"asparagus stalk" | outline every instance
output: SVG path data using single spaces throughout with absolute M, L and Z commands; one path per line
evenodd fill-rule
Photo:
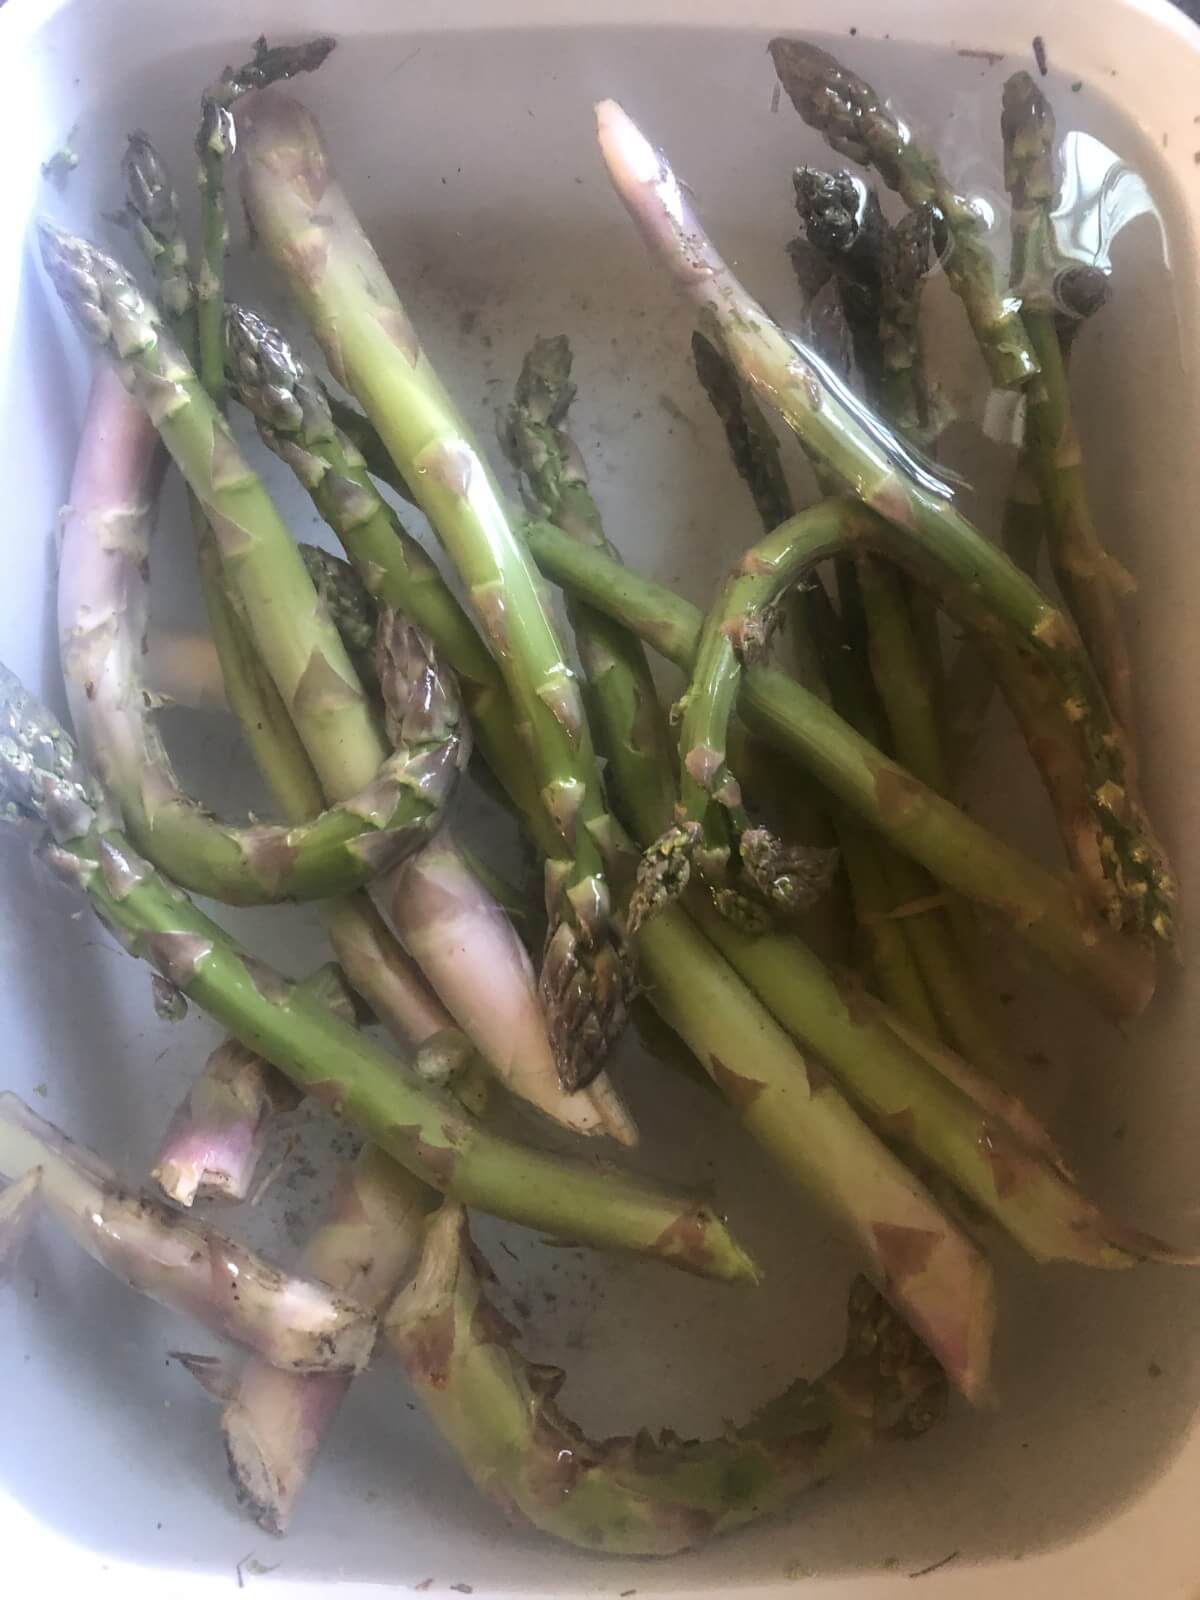
M 0 1189 L 0 1286 L 11 1277 L 18 1263 L 32 1227 L 40 1199 L 42 1173 L 40 1167 L 33 1167 L 17 1180 Z
M 1038 370 L 1037 359 L 1025 336 L 1017 311 L 1001 289 L 986 238 L 986 222 L 970 200 L 954 191 L 934 153 L 921 145 L 867 83 L 819 47 L 799 40 L 775 38 L 768 47 L 779 80 L 802 119 L 821 132 L 836 151 L 874 169 L 889 188 L 900 194 L 911 208 L 933 205 L 948 247 L 944 253 L 946 275 L 962 302 L 993 379 L 1002 388 L 1023 386 Z
M 375 1341 L 376 1319 L 366 1307 L 314 1280 L 285 1273 L 206 1224 L 182 1216 L 149 1197 L 129 1191 L 106 1163 L 33 1113 L 14 1094 L 0 1094 L 0 1174 L 13 1180 L 40 1169 L 39 1200 L 87 1253 L 140 1292 L 258 1353 L 265 1361 L 293 1372 L 353 1373 L 365 1367 Z
M 305 109 L 282 95 L 256 95 L 244 114 L 245 195 L 260 237 L 287 277 L 335 371 L 360 400 L 452 557 L 505 678 L 547 807 L 560 829 L 560 848 L 547 867 L 550 924 L 540 977 L 556 1059 L 566 1087 L 582 1087 L 594 1077 L 623 1023 L 630 980 L 627 958 L 609 927 L 609 892 L 594 832 L 604 824 L 604 796 L 576 681 L 543 600 L 540 585 L 485 462 L 456 409 L 434 373 L 397 296 L 329 168 L 319 129 Z
M 432 561 L 402 527 L 373 484 L 359 452 L 334 425 L 321 387 L 279 332 L 248 311 L 234 307 L 228 317 L 229 370 L 232 389 L 255 416 L 262 438 L 295 472 L 345 546 L 372 597 L 402 610 L 429 631 L 454 668 L 482 750 L 522 810 L 541 812 L 540 794 L 514 736 L 511 708 L 500 672 Z M 409 859 L 408 868 L 385 879 L 377 889 L 405 946 L 419 960 L 438 993 L 506 1087 L 578 1133 L 608 1133 L 627 1144 L 637 1136 L 630 1118 L 604 1073 L 584 1089 L 568 1094 L 561 1087 L 525 953 L 513 932 L 481 889 L 458 851 L 443 834 L 434 848 Z
M 572 354 L 567 338 L 538 338 L 524 360 L 503 430 L 506 452 L 517 469 L 530 507 L 580 544 L 621 559 L 606 535 L 591 491 L 584 459 L 565 429 L 567 414 L 577 392 L 571 378 Z M 628 781 L 651 787 L 664 820 L 671 814 L 675 793 L 669 755 L 669 740 L 644 648 L 628 631 L 591 607 L 568 600 L 568 613 L 597 719 L 610 732 L 619 723 L 623 736 L 602 745 L 612 783 L 619 792 Z M 604 714 L 610 701 L 613 715 Z
M 169 173 L 149 135 L 140 129 L 130 134 L 122 163 L 127 195 L 127 217 L 141 251 L 152 267 L 165 320 L 175 338 L 187 350 L 194 341 L 195 293 L 191 277 L 188 246 L 181 226 L 178 199 Z
M 90 765 L 118 800 L 131 838 L 167 872 L 194 891 L 237 904 L 324 896 L 358 886 L 419 845 L 445 807 L 467 750 L 454 701 L 445 693 L 430 700 L 433 664 L 408 648 L 412 633 L 394 634 L 409 671 L 389 677 L 389 687 L 399 691 L 391 711 L 404 743 L 385 761 L 378 782 L 305 823 L 237 827 L 220 821 L 185 794 L 154 725 L 142 676 L 148 604 L 148 563 L 156 471 L 157 437 L 108 365 L 98 369 L 81 436 L 68 506 L 63 513 L 59 597 L 60 649 L 72 716 Z M 425 721 L 419 713 L 428 700 L 436 714 Z
M 256 418 L 261 437 L 295 472 L 346 547 L 371 597 L 403 610 L 430 633 L 456 672 L 480 745 L 495 773 L 525 814 L 544 815 L 539 789 L 514 734 L 511 705 L 500 672 L 431 559 L 405 531 L 374 485 L 359 452 L 335 426 L 321 387 L 279 332 L 251 313 L 235 306 L 228 317 L 229 366 L 232 389 Z M 508 1089 L 580 1133 L 607 1132 L 625 1144 L 636 1138 L 632 1122 L 606 1075 L 600 1074 L 586 1088 L 567 1094 L 561 1086 L 524 950 L 444 834 L 434 849 L 410 859 L 405 870 L 390 875 L 377 889 L 404 944 L 418 959 L 444 1001 Z M 543 841 L 553 852 L 557 836 L 543 832 Z
M 1090 800 L 1106 839 L 1110 921 L 1148 942 L 1173 948 L 1175 887 L 1167 861 L 1150 828 L 1134 786 L 1134 772 L 1120 728 L 1113 720 L 1089 659 L 1070 621 L 955 509 L 944 485 L 856 400 L 811 350 L 789 340 L 735 279 L 701 229 L 674 175 L 618 106 L 606 101 L 598 110 L 602 146 L 613 180 L 650 246 L 670 268 L 681 288 L 714 317 L 746 382 L 759 389 L 812 450 L 893 527 L 889 552 L 932 573 L 948 607 L 994 627 L 1002 625 L 1051 668 L 1058 681 L 1064 709 L 1073 721 L 1087 768 Z
M 538 786 L 522 749 L 513 736 L 513 717 L 500 671 L 431 558 L 407 532 L 372 482 L 371 472 L 382 472 L 392 487 L 408 491 L 370 424 L 346 405 L 339 408 L 336 424 L 329 399 L 314 376 L 277 329 L 243 307 L 231 307 L 227 318 L 228 370 L 231 391 L 253 413 L 262 441 L 292 469 L 338 537 L 372 597 L 403 612 L 430 634 L 455 672 L 477 742 L 498 778 L 527 812 L 541 806 Z M 355 430 L 353 440 L 340 426 L 343 419 Z
M 241 1201 L 249 1194 L 264 1146 L 270 1117 L 294 1107 L 299 1098 L 288 1079 L 256 1053 L 234 1040 L 225 1040 L 214 1049 L 167 1126 L 151 1176 L 168 1198 L 187 1208 L 197 1199 Z M 300 990 L 324 1003 L 348 1021 L 354 1018 L 354 1005 L 340 970 L 330 963 L 299 985 Z
M 584 1243 L 633 1249 L 697 1272 L 726 1280 L 753 1279 L 757 1270 L 712 1211 L 635 1179 L 520 1146 L 481 1126 L 450 1097 L 403 1073 L 391 1058 L 271 969 L 243 953 L 224 931 L 138 855 L 115 827 L 110 802 L 94 790 L 66 733 L 5 668 L 0 668 L 0 819 L 31 819 L 53 833 L 50 862 L 87 894 L 94 907 L 122 940 L 250 1048 L 256 1049 L 301 1087 L 356 1124 L 398 1162 L 442 1192 L 452 1192 L 464 1202 Z
M 1061 188 L 1055 160 L 1055 119 L 1048 101 L 1028 73 L 1018 71 L 1005 83 L 1001 123 L 1005 161 L 1005 181 L 1013 206 L 1013 292 L 1021 298 L 1023 322 L 1042 374 L 1030 391 L 1027 421 L 1030 457 L 1038 477 L 1046 518 L 1046 532 L 1055 574 L 1093 658 L 1118 724 L 1132 742 L 1135 725 L 1131 670 L 1120 617 L 1120 599 L 1133 588 L 1132 580 L 1105 550 L 1091 512 L 1080 447 L 1073 419 L 1065 359 L 1056 325 L 1055 250 L 1052 212 Z
M 351 1379 L 338 1375 L 294 1375 L 254 1359 L 246 1364 L 222 1415 L 222 1428 L 230 1470 L 239 1501 L 261 1527 L 274 1534 L 284 1533 L 298 1497 L 313 1468 L 320 1447 L 348 1391 Z M 420 1248 L 423 1221 L 432 1198 L 429 1189 L 373 1147 L 369 1147 L 340 1175 L 329 1218 L 309 1242 L 299 1263 L 302 1271 L 377 1312 L 383 1312 Z
M 244 94 L 319 68 L 337 42 L 329 37 L 316 37 L 296 46 L 269 47 L 264 36 L 256 40 L 253 58 L 238 69 L 226 68 L 217 83 L 209 87 L 202 96 L 200 125 L 196 142 L 202 203 L 202 260 L 197 285 L 197 327 L 200 371 L 206 389 L 219 407 L 224 391 L 224 282 L 228 235 L 226 216 L 225 168 L 237 142 L 232 107 Z
M 516 1348 L 515 1333 L 488 1299 L 461 1208 L 446 1205 L 430 1223 L 418 1275 L 387 1313 L 386 1333 L 421 1401 L 479 1489 L 540 1529 L 586 1548 L 630 1555 L 668 1555 L 778 1509 L 803 1490 L 840 1470 L 877 1441 L 915 1436 L 928 1428 L 944 1408 L 943 1379 L 925 1350 L 864 1283 L 851 1291 L 846 1352 L 825 1377 L 811 1383 L 798 1381 L 745 1425 L 709 1441 L 684 1441 L 672 1434 L 592 1441 L 557 1406 L 562 1372 L 530 1363 Z

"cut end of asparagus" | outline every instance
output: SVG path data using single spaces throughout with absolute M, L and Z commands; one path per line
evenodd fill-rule
M 42 1178 L 42 1168 L 36 1167 L 26 1172 L 22 1177 L 0 1189 L 0 1285 L 8 1280 L 17 1268 L 38 1209 Z

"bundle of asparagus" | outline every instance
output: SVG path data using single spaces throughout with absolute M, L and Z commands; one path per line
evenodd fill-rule
M 165 1131 L 152 1176 L 175 1203 L 247 1198 L 269 1122 L 307 1093 L 369 1141 L 339 1177 L 331 1214 L 289 1277 L 203 1222 L 122 1188 L 108 1167 L 13 1099 L 0 1095 L 0 1274 L 10 1273 L 36 1214 L 45 1208 L 105 1266 L 250 1352 L 245 1366 L 188 1356 L 188 1366 L 224 1403 L 223 1432 L 238 1496 L 265 1528 L 282 1531 L 380 1320 L 417 1396 L 477 1484 L 534 1525 L 593 1550 L 666 1554 L 774 1510 L 878 1441 L 923 1433 L 953 1387 L 973 1401 L 987 1394 L 997 1306 L 991 1266 L 960 1216 L 991 1219 L 1034 1260 L 1112 1269 L 1192 1258 L 1101 1213 L 1020 1097 L 975 955 L 974 916 L 992 911 L 1119 1020 L 1150 1002 L 1157 954 L 1176 943 L 1176 887 L 1137 790 L 1132 692 L 1117 607 L 1124 577 L 1099 544 L 1071 418 L 1066 349 L 1107 288 L 1057 253 L 1054 116 L 1027 73 L 1005 86 L 1000 133 L 1013 212 L 1012 283 L 1005 289 L 979 214 L 868 83 L 811 44 L 775 40 L 772 62 L 800 115 L 910 208 L 893 223 L 863 178 L 802 166 L 792 177 L 803 234 L 789 246 L 805 297 L 832 294 L 848 336 L 835 352 L 785 333 L 720 259 L 668 165 L 614 102 L 597 107 L 601 150 L 621 199 L 698 315 L 693 357 L 762 524 L 731 546 L 729 575 L 706 614 L 622 565 L 569 430 L 573 358 L 564 335 L 533 343 L 500 430 L 522 497 L 511 501 L 441 381 L 333 171 L 316 119 L 272 83 L 321 66 L 334 45 L 328 39 L 256 52 L 204 92 L 199 140 L 203 246 L 195 276 L 175 190 L 149 135 L 132 135 L 124 162 L 132 233 L 152 267 L 158 303 L 95 244 L 42 226 L 48 277 L 100 358 L 64 519 L 59 598 L 61 659 L 78 744 L 0 667 L 0 817 L 35 824 L 47 866 L 80 891 L 123 947 L 157 968 L 156 1005 L 172 1016 L 190 999 L 228 1030 Z M 572 1135 L 638 1136 L 605 1066 L 631 1007 L 655 1012 L 783 1178 L 817 1205 L 861 1260 L 843 1358 L 717 1440 L 588 1439 L 557 1406 L 561 1374 L 520 1357 L 467 1232 L 466 1205 L 593 1247 L 634 1251 L 718 1281 L 753 1285 L 759 1271 L 717 1212 L 621 1168 L 583 1162 L 499 1131 L 485 1075 Z M 166 753 L 146 679 L 149 539 L 169 462 L 187 482 L 200 576 L 223 695 L 285 820 L 229 825 L 187 794 Z M 1062 604 L 1003 554 L 959 511 L 953 484 L 930 458 L 946 416 L 925 352 L 922 283 L 941 259 L 996 384 L 1027 388 L 1027 456 Z M 1000 685 L 1053 797 L 1071 877 L 1046 871 L 964 814 L 953 801 L 954 686 L 944 686 L 939 611 L 967 630 L 956 680 Z M 449 830 L 472 747 L 544 865 L 546 926 L 538 979 L 514 922 Z M 276 327 L 225 298 L 226 167 L 237 150 L 249 219 L 354 404 L 333 398 Z M 185 891 L 236 904 L 316 900 L 337 961 L 294 983 L 242 949 Z M 232 397 L 304 488 L 348 557 L 299 547 L 223 414 Z M 801 913 L 839 893 L 843 866 L 862 970 L 832 971 L 805 941 Z M 469 612 L 381 490 L 381 482 L 424 511 L 466 594 Z M 771 412 L 796 435 L 822 498 L 797 506 Z M 645 646 L 687 674 L 672 738 Z M 564 590 L 578 674 L 544 579 Z M 771 764 L 805 808 L 770 807 Z M 774 636 L 786 620 L 796 670 L 771 665 Z M 396 1036 L 400 1053 L 360 1031 L 375 1020 Z

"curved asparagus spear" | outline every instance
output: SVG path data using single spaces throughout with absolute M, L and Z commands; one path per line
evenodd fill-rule
M 238 1498 L 257 1523 L 272 1534 L 283 1533 L 326 1434 L 348 1391 L 350 1378 L 338 1375 L 298 1375 L 282 1372 L 261 1361 L 248 1362 L 222 1414 L 222 1428 L 230 1470 Z M 422 1225 L 432 1199 L 429 1189 L 371 1146 L 339 1176 L 330 1215 L 305 1248 L 299 1269 L 375 1311 L 383 1311 L 421 1247 Z
M 222 929 L 141 859 L 114 827 L 110 802 L 94 790 L 66 733 L 6 668 L 0 666 L 0 819 L 32 819 L 54 835 L 48 860 L 82 889 L 116 935 L 251 1048 L 257 1049 L 302 1088 L 354 1122 L 399 1163 L 442 1192 L 452 1192 L 464 1202 L 585 1243 L 632 1249 L 718 1279 L 753 1279 L 756 1269 L 711 1210 L 625 1175 L 590 1167 L 513 1143 L 480 1125 L 449 1096 L 397 1070 L 397 1062 L 265 965 L 244 954 Z
M 237 143 L 232 107 L 243 95 L 272 83 L 285 81 L 299 73 L 316 71 L 336 45 L 329 36 L 314 38 L 296 46 L 268 47 L 265 37 L 259 36 L 252 59 L 237 69 L 226 67 L 218 82 L 210 86 L 202 96 L 200 125 L 196 140 L 202 207 L 202 259 L 197 285 L 197 327 L 200 371 L 206 389 L 219 407 L 224 391 L 224 281 L 228 234 L 226 219 L 225 166 Z
M 955 509 L 948 492 L 927 467 L 870 414 L 811 351 L 787 338 L 737 281 L 704 234 L 669 167 L 615 103 L 606 101 L 598 109 L 601 143 L 613 181 L 647 241 L 691 298 L 715 318 L 746 382 L 759 389 L 806 445 L 895 528 L 895 551 L 917 552 L 941 574 L 940 588 L 979 598 L 1056 674 L 1065 709 L 1073 720 L 1087 767 L 1091 802 L 1108 841 L 1109 919 L 1150 942 L 1174 946 L 1175 888 L 1168 864 L 1140 805 L 1129 755 L 1090 662 L 1069 620 Z
M 594 831 L 604 825 L 604 797 L 579 692 L 522 543 L 510 522 L 493 478 L 467 427 L 434 373 L 396 294 L 331 171 L 316 122 L 299 104 L 277 93 L 263 93 L 247 104 L 243 117 L 245 195 L 258 232 L 303 307 L 335 371 L 365 407 L 457 567 L 509 689 L 548 809 L 560 829 L 561 850 L 547 865 L 547 902 L 551 919 L 540 977 L 556 1059 L 567 1087 L 582 1087 L 594 1077 L 623 1023 L 631 974 L 609 922 L 609 892 Z
M 1119 725 L 1132 743 L 1136 726 L 1130 665 L 1121 622 L 1119 600 L 1134 587 L 1131 579 L 1105 550 L 1092 516 L 1078 438 L 1073 420 L 1066 364 L 1056 324 L 1055 268 L 1059 267 L 1051 213 L 1059 197 L 1060 182 L 1055 155 L 1055 119 L 1048 101 L 1028 73 L 1018 71 L 1005 83 L 1001 123 L 1005 160 L 1005 180 L 1013 208 L 1013 293 L 1022 299 L 1022 319 L 1041 368 L 1040 380 L 1030 390 L 1027 424 L 1030 458 L 1036 471 L 1045 510 L 1047 539 L 1056 577 L 1096 666 Z
M 365 1367 L 374 1344 L 377 1320 L 364 1306 L 311 1279 L 286 1274 L 221 1233 L 125 1187 L 106 1163 L 33 1113 L 14 1094 L 0 1094 L 0 1174 L 13 1180 L 40 1169 L 39 1200 L 87 1253 L 140 1292 L 258 1353 L 273 1365 L 295 1372 L 353 1373 Z
M 391 709 L 405 741 L 386 761 L 372 785 L 306 823 L 238 827 L 220 822 L 184 792 L 149 713 L 141 666 L 146 636 L 149 545 L 153 506 L 151 487 L 158 441 L 108 366 L 98 369 L 72 478 L 70 503 L 63 512 L 59 599 L 60 647 L 71 712 L 88 761 L 119 802 L 130 836 L 163 870 L 196 892 L 238 904 L 327 896 L 359 886 L 422 843 L 443 811 L 467 752 L 454 701 L 444 695 L 429 702 L 436 715 L 421 718 L 435 668 L 405 647 L 408 675 L 392 674 L 388 685 L 400 692 Z
M 945 253 L 945 271 L 966 312 L 995 383 L 1002 387 L 1020 387 L 1038 371 L 1037 360 L 1026 339 L 1016 309 L 1001 289 L 986 238 L 986 225 L 980 212 L 949 183 L 934 153 L 917 143 L 908 127 L 889 111 L 872 86 L 819 47 L 799 40 L 775 38 L 768 47 L 779 80 L 802 119 L 821 132 L 836 151 L 876 170 L 886 185 L 900 194 L 910 207 L 934 204 L 950 246 Z
M 919 1435 L 937 1419 L 944 1405 L 944 1383 L 932 1358 L 864 1283 L 851 1292 L 846 1352 L 822 1380 L 796 1383 L 742 1427 L 709 1441 L 685 1441 L 672 1434 L 589 1440 L 555 1403 L 563 1373 L 530 1362 L 516 1350 L 515 1333 L 488 1299 L 461 1208 L 446 1205 L 429 1225 L 419 1273 L 387 1313 L 386 1334 L 424 1406 L 479 1488 L 537 1527 L 578 1545 L 612 1554 L 669 1555 L 782 1507 L 804 1489 L 840 1470 L 878 1441 Z
M 943 798 L 923 786 L 840 719 L 822 699 L 782 673 L 757 665 L 745 673 L 739 707 L 748 725 L 805 767 L 845 804 L 946 885 L 996 912 L 1066 975 L 1086 984 L 1104 1011 L 1118 1018 L 1140 1013 L 1154 993 L 1153 961 L 1149 953 L 1113 932 L 1079 904 L 1071 888 L 993 836 Z M 581 548 L 550 524 L 530 522 L 525 532 L 532 554 L 548 577 L 629 626 L 648 644 L 687 671 L 695 659 L 703 615 L 686 600 L 595 551 Z

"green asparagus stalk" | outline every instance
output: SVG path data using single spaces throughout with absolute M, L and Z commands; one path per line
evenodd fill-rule
M 945 486 L 854 398 L 814 353 L 789 340 L 739 284 L 702 231 L 671 170 L 614 102 L 598 108 L 602 145 L 612 178 L 646 239 L 693 300 L 714 317 L 746 382 L 764 393 L 791 428 L 892 527 L 894 535 L 887 552 L 930 573 L 949 610 L 968 613 L 976 625 L 1002 626 L 1048 664 L 1058 680 L 1065 713 L 1072 719 L 1087 767 L 1090 799 L 1106 841 L 1110 920 L 1148 942 L 1173 948 L 1175 888 L 1170 869 L 1137 796 L 1132 765 L 1120 728 L 1112 717 L 1090 661 L 1070 621 L 956 510 Z
M 572 353 L 566 336 L 538 339 L 525 358 L 503 429 L 506 451 L 520 474 L 529 505 L 579 543 L 620 559 L 606 535 L 592 495 L 583 458 L 564 428 L 576 391 L 571 379 Z M 635 782 L 651 785 L 664 820 L 671 815 L 674 799 L 667 733 L 644 647 L 625 629 L 591 607 L 568 600 L 568 612 L 593 703 L 615 697 L 614 717 L 597 714 L 597 720 L 610 730 L 619 723 L 626 736 L 602 747 L 616 790 L 624 789 L 626 771 Z
M 88 1254 L 135 1289 L 260 1354 L 267 1362 L 294 1372 L 352 1373 L 365 1367 L 375 1341 L 376 1318 L 366 1307 L 313 1279 L 288 1275 L 205 1223 L 185 1217 L 145 1195 L 130 1191 L 107 1164 L 33 1113 L 14 1094 L 0 1094 L 0 1175 L 12 1180 L 39 1170 L 38 1201 Z
M 48 861 L 84 891 L 102 918 L 135 953 L 146 958 L 191 1000 L 288 1075 L 298 1086 L 350 1120 L 402 1165 L 435 1188 L 473 1205 L 582 1243 L 636 1250 L 696 1272 L 727 1280 L 754 1279 L 756 1268 L 711 1211 L 643 1182 L 515 1144 L 478 1124 L 450 1097 L 398 1068 L 396 1061 L 274 971 L 243 952 L 222 930 L 136 853 L 116 827 L 110 801 L 94 790 L 66 733 L 5 668 L 0 668 L 0 819 L 32 819 L 54 835 Z
M 943 1381 L 934 1361 L 867 1286 L 859 1282 L 851 1293 L 846 1351 L 822 1380 L 795 1383 L 747 1424 L 709 1441 L 685 1441 L 672 1434 L 594 1441 L 587 1438 L 556 1404 L 563 1373 L 528 1361 L 517 1351 L 514 1331 L 487 1297 L 483 1282 L 487 1269 L 476 1258 L 461 1208 L 445 1205 L 429 1225 L 419 1273 L 386 1315 L 387 1337 L 423 1405 L 478 1487 L 534 1526 L 582 1547 L 611 1554 L 668 1555 L 769 1513 L 844 1467 L 877 1441 L 918 1435 L 934 1422 L 944 1407 Z
M 537 1065 L 524 1075 L 555 1084 L 542 1109 L 580 1132 L 610 1131 L 627 1143 L 635 1142 L 636 1130 L 612 1088 L 600 1083 L 592 1095 L 570 1098 L 556 1085 L 546 1037 L 524 954 L 515 934 L 458 861 L 458 898 L 422 903 L 426 949 L 440 958 L 428 974 L 451 1004 L 466 992 L 475 1003 L 483 990 L 495 1007 L 478 1028 L 479 1006 L 466 1018 L 472 1038 L 490 1060 L 504 1065 L 527 1054 Z M 226 592 L 219 556 L 207 525 L 197 519 L 201 568 L 210 621 L 234 707 L 260 767 L 293 821 L 318 809 L 322 796 L 288 716 Z M 351 980 L 402 1043 L 454 1031 L 454 1020 L 416 970 L 370 902 L 362 896 L 323 902 L 322 921 Z M 182 238 L 173 194 L 161 163 L 137 190 L 132 204 L 154 191 L 157 203 L 143 217 L 146 235 L 173 246 Z M 380 673 L 373 655 L 379 629 L 377 620 L 371 625 L 373 677 L 394 690 L 398 679 L 395 663 L 383 647 L 384 669 Z M 444 837 L 437 856 L 414 870 L 417 882 L 427 882 L 456 852 Z M 476 1101 L 485 1088 L 475 1064 L 458 1091 L 459 1099 Z M 187 350 L 194 342 L 192 331 L 181 319 Z M 436 712 L 439 696 L 431 695 L 425 709 Z M 182 251 L 186 279 L 186 248 L 173 250 L 172 260 Z M 286 51 L 274 64 L 287 65 Z M 469 901 L 472 918 L 463 915 Z
M 222 1431 L 237 1498 L 261 1527 L 274 1534 L 283 1534 L 325 1437 L 346 1396 L 351 1379 L 337 1375 L 284 1373 L 262 1361 L 250 1360 L 243 1369 L 222 1414 Z M 308 1243 L 301 1258 L 301 1271 L 381 1313 L 397 1290 L 421 1246 L 423 1222 L 433 1197 L 428 1188 L 370 1145 L 339 1177 L 329 1218 Z
M 226 216 L 225 168 L 236 142 L 232 107 L 244 94 L 319 68 L 337 42 L 329 37 L 316 37 L 297 46 L 269 47 L 264 36 L 256 40 L 253 58 L 238 69 L 226 68 L 217 83 L 210 86 L 202 97 L 200 126 L 196 140 L 202 207 L 202 254 L 197 286 L 197 323 L 199 368 L 204 385 L 216 405 L 221 406 L 224 392 L 224 285 L 228 235 Z
M 194 340 L 195 292 L 191 277 L 189 251 L 181 224 L 178 200 L 170 175 L 153 143 L 143 130 L 130 134 L 122 163 L 127 195 L 127 216 L 140 249 L 152 267 L 165 320 L 177 342 L 189 350 Z
M 407 316 L 329 166 L 318 125 L 302 106 L 277 93 L 255 95 L 243 114 L 245 197 L 258 234 L 297 296 L 337 376 L 362 403 L 454 562 L 505 679 L 546 805 L 559 827 L 560 847 L 547 866 L 548 935 L 540 979 L 559 1070 L 567 1087 L 582 1087 L 595 1076 L 623 1023 L 631 979 L 627 958 L 610 927 L 610 897 L 595 833 L 605 825 L 604 799 L 580 694 L 524 546 L 506 511 L 499 490 L 463 419 L 433 371 Z
M 89 763 L 117 799 L 132 839 L 173 877 L 196 892 L 237 904 L 320 897 L 358 887 L 426 840 L 444 809 L 468 750 L 455 703 L 444 694 L 430 703 L 437 715 L 422 719 L 434 667 L 409 651 L 410 672 L 389 681 L 400 694 L 391 711 L 404 743 L 383 763 L 381 781 L 307 822 L 239 827 L 223 823 L 190 798 L 181 786 L 150 714 L 142 673 L 148 606 L 148 567 L 157 440 L 114 372 L 104 366 L 97 371 L 72 481 L 70 502 L 63 514 L 59 598 L 60 649 L 71 711 Z
M 775 38 L 768 47 L 778 78 L 802 119 L 821 132 L 835 151 L 874 169 L 889 188 L 900 194 L 911 208 L 933 205 L 946 238 L 945 269 L 952 287 L 960 297 L 994 382 L 1002 388 L 1023 386 L 1038 370 L 1037 359 L 1025 336 L 1017 311 L 1001 289 L 986 238 L 986 222 L 970 200 L 954 191 L 934 153 L 921 145 L 867 83 L 819 47 L 799 40 Z
M 356 431 L 354 440 L 336 423 L 320 383 L 277 329 L 242 307 L 230 307 L 227 323 L 229 384 L 234 395 L 253 413 L 262 441 L 292 469 L 338 537 L 373 599 L 402 611 L 432 636 L 456 675 L 478 744 L 499 779 L 527 812 L 541 805 L 539 790 L 524 754 L 514 737 L 511 711 L 501 672 L 430 557 L 407 532 L 373 484 L 371 472 L 386 467 L 386 480 L 395 488 L 403 483 L 367 420 L 345 405 L 338 411 Z
M 1117 1019 L 1140 1013 L 1153 994 L 1154 980 L 1151 954 L 1115 932 L 1079 904 L 1071 888 L 986 831 L 952 804 L 924 787 L 841 720 L 822 699 L 783 674 L 757 665 L 745 674 L 739 707 L 748 725 L 801 764 L 853 812 L 931 872 L 942 884 L 995 911 L 1067 976 L 1086 985 L 1102 1008 Z M 530 521 L 525 531 L 532 554 L 548 577 L 622 621 L 654 649 L 688 671 L 695 657 L 702 620 L 699 610 L 669 590 L 575 543 L 548 524 Z
M 479 744 L 494 772 L 521 811 L 547 822 L 539 787 L 514 731 L 514 716 L 503 678 L 475 629 L 425 551 L 405 531 L 376 488 L 356 447 L 335 427 L 321 386 L 278 331 L 245 309 L 233 307 L 227 321 L 231 389 L 255 417 L 262 439 L 292 468 L 346 548 L 371 598 L 402 611 L 430 633 L 456 674 Z M 376 886 L 393 925 L 448 1007 L 508 1089 L 580 1134 L 608 1133 L 628 1145 L 637 1132 L 607 1076 L 600 1072 L 588 1086 L 567 1094 L 561 1085 L 527 959 L 515 934 L 484 895 L 456 847 L 444 835 Z M 552 852 L 557 849 L 557 833 L 543 827 L 539 842 Z
M 1056 323 L 1054 279 L 1044 266 L 1056 256 L 1051 214 L 1061 187 L 1055 159 L 1055 119 L 1048 101 L 1028 73 L 1018 71 L 1005 84 L 1001 124 L 1005 156 L 1005 180 L 1013 207 L 1013 293 L 1021 297 L 1023 322 L 1042 374 L 1030 391 L 1027 421 L 1030 456 L 1038 477 L 1045 512 L 1048 543 L 1056 577 L 1096 666 L 1118 724 L 1132 744 L 1136 725 L 1130 665 L 1121 622 L 1119 600 L 1133 589 L 1132 580 L 1105 550 L 1091 512 L 1079 442 L 1073 418 L 1066 365 Z

